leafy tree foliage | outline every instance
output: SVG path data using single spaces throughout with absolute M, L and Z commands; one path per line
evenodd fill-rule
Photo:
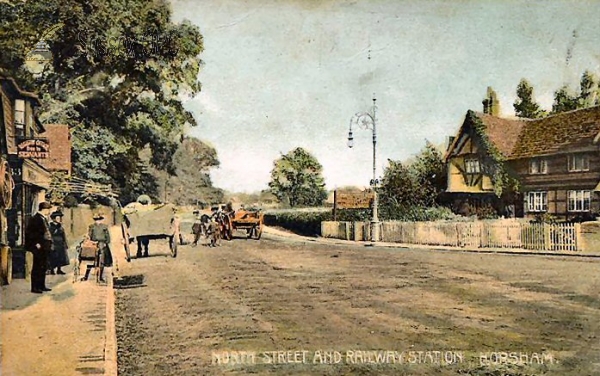
M 287 201 L 291 207 L 304 206 L 320 206 L 327 197 L 324 180 L 322 176 L 322 166 L 314 156 L 304 149 L 299 147 L 282 156 L 274 162 L 274 167 L 271 173 L 271 180 L 269 184 L 271 191 L 279 200 L 283 202 Z
M 120 191 L 122 201 L 130 201 L 152 187 L 140 166 L 138 153 L 145 145 L 150 147 L 152 165 L 171 174 L 176 170 L 171 158 L 181 140 L 184 127 L 197 125 L 192 114 L 183 108 L 181 98 L 194 95 L 201 89 L 197 77 L 201 63 L 199 56 L 203 49 L 203 39 L 198 28 L 188 23 L 175 25 L 171 21 L 170 4 L 164 0 L 149 1 L 141 0 L 48 0 L 5 3 L 0 3 L 0 50 L 0 68 L 17 79 L 25 89 L 44 94 L 41 121 L 66 123 L 72 126 L 74 174 L 100 183 L 111 184 Z M 55 31 L 45 39 L 52 55 L 52 61 L 42 73 L 34 74 L 28 71 L 25 64 L 29 53 L 50 28 Z
M 600 104 L 599 85 L 597 77 L 589 71 L 585 71 L 582 76 L 580 83 L 580 91 L 579 104 L 581 108 L 585 108 Z
M 382 217 L 394 219 L 420 219 L 418 212 L 423 212 L 425 208 L 437 206 L 439 195 L 446 187 L 446 167 L 440 151 L 428 141 L 425 147 L 412 163 L 404 164 L 398 161 L 388 160 L 389 166 L 385 169 L 380 192 L 380 201 Z
M 541 117 L 545 115 L 545 113 L 535 101 L 533 97 L 533 88 L 530 83 L 526 79 L 522 79 L 517 87 L 517 99 L 513 105 L 515 112 L 518 117 L 532 119 Z
M 554 102 L 552 106 L 552 113 L 558 113 L 570 111 L 577 109 L 579 105 L 577 96 L 572 94 L 566 86 L 564 86 L 558 90 L 554 94 Z
M 160 171 L 151 166 L 149 168 L 154 176 L 157 176 L 158 194 L 152 199 L 156 201 L 166 201 L 181 205 L 211 204 L 223 202 L 224 194 L 222 190 L 213 187 L 209 172 L 211 168 L 219 166 L 216 150 L 199 139 L 186 136 L 174 154 L 172 160 L 175 170 L 175 175 L 170 175 L 164 171 Z M 146 150 L 145 158 L 148 162 L 150 153 Z
M 552 109 L 552 113 L 557 113 L 590 107 L 600 104 L 600 90 L 597 77 L 589 71 L 585 71 L 582 75 L 580 82 L 580 89 L 578 95 L 572 94 L 565 85 L 554 93 L 554 101 Z

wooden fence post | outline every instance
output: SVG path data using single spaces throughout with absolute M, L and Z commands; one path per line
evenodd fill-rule
M 544 250 L 552 250 L 551 228 L 551 225 L 547 223 L 543 223 Z
M 579 223 L 575 223 L 574 230 L 575 234 L 574 238 L 575 242 L 574 246 L 574 250 L 579 251 L 583 250 L 582 249 L 581 238 L 581 224 Z

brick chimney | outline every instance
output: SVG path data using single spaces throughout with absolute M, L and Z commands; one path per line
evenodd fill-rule
M 496 92 L 490 87 L 488 87 L 486 97 L 482 102 L 483 106 L 483 113 L 495 116 L 499 116 L 500 112 L 500 107 L 499 102 L 497 98 Z

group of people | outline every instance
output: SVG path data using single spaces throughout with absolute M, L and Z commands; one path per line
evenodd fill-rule
M 195 215 L 196 219 L 192 229 L 195 236 L 192 246 L 196 246 L 202 234 L 203 235 L 210 239 L 209 246 L 212 247 L 220 246 L 222 237 L 220 225 L 220 217 L 227 215 L 227 211 L 233 211 L 229 205 L 227 207 L 223 205 L 224 206 L 216 206 L 211 208 L 211 216 L 201 214 L 199 210 L 196 210 L 192 213 Z
M 48 202 L 40 202 L 37 213 L 30 218 L 25 232 L 25 250 L 33 254 L 33 262 L 31 274 L 31 292 L 38 294 L 52 290 L 46 284 L 46 274 L 65 274 L 61 267 L 69 265 L 68 243 L 65 231 L 62 225 L 62 218 L 64 214 L 58 210 L 51 213 L 52 205 Z M 101 222 L 105 218 L 101 215 L 94 215 L 95 223 L 89 226 L 88 239 L 97 242 L 101 250 L 100 255 L 100 278 L 102 279 L 103 267 L 112 265 L 112 259 L 108 245 L 110 244 L 110 236 L 107 225 Z M 87 269 L 85 279 L 87 279 L 90 268 Z

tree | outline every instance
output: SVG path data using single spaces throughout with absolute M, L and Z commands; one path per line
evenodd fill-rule
M 600 104 L 600 89 L 597 77 L 587 69 L 582 75 L 580 82 L 580 90 L 578 96 L 571 93 L 567 87 L 565 86 L 555 92 L 553 108 L 552 112 L 557 113 L 586 108 Z
M 439 194 L 445 190 L 447 182 L 446 173 L 446 165 L 443 159 L 442 153 L 430 142 L 426 140 L 426 145 L 413 163 L 410 168 L 422 193 L 422 205 L 429 206 L 435 205 L 438 201 Z
M 437 148 L 427 140 L 426 145 L 412 163 L 406 164 L 396 161 L 389 160 L 389 165 L 384 171 L 384 175 L 381 188 L 381 201 L 383 206 L 395 207 L 398 211 L 406 210 L 411 207 L 428 207 L 435 206 L 438 201 L 439 194 L 445 190 L 446 186 L 446 166 L 440 151 L 436 149 Z
M 593 106 L 599 104 L 598 92 L 599 88 L 598 81 L 595 75 L 589 71 L 585 71 L 582 76 L 580 83 L 580 87 L 579 108 L 585 108 Z
M 553 114 L 575 110 L 579 107 L 578 98 L 577 96 L 573 95 L 567 87 L 568 86 L 564 86 L 558 90 L 554 94 L 554 102 L 552 106 L 552 112 Z
M 274 167 L 271 173 L 271 180 L 268 185 L 270 189 L 280 202 L 287 201 L 291 207 L 304 206 L 320 206 L 327 197 L 324 180 L 322 176 L 322 166 L 315 157 L 303 148 L 298 147 L 274 161 Z
M 184 109 L 180 98 L 193 96 L 201 90 L 197 77 L 201 63 L 199 56 L 203 49 L 203 39 L 198 28 L 186 22 L 176 25 L 171 22 L 170 4 L 164 0 L 151 1 L 133 0 L 124 3 L 118 0 L 50 0 L 42 2 L 36 1 L 0 3 L 0 50 L 0 69 L 16 78 L 26 90 L 43 93 L 43 107 L 40 117 L 43 122 L 61 122 L 72 126 L 74 174 L 97 182 L 108 183 L 119 189 L 123 200 L 134 198 L 138 192 L 151 188 L 140 169 L 139 151 L 146 146 L 150 147 L 152 165 L 171 174 L 176 172 L 171 160 L 186 126 L 195 126 L 196 122 L 191 113 Z M 35 75 L 26 69 L 27 56 L 47 30 L 54 30 L 46 41 L 52 56 L 52 61 L 42 73 Z
M 213 168 L 219 166 L 216 149 L 193 137 L 185 137 L 173 155 L 172 160 L 175 167 L 175 175 L 170 175 L 165 171 L 161 171 L 151 166 L 149 162 L 151 152 L 147 149 L 143 151 L 142 157 L 152 174 L 157 177 L 158 194 L 154 199 L 161 202 L 165 200 L 180 205 L 194 205 L 199 202 L 206 204 L 219 203 L 223 201 L 223 190 L 213 187 L 209 172 Z
M 533 88 L 529 82 L 525 79 L 522 79 L 517 87 L 517 99 L 513 105 L 515 112 L 518 117 L 525 118 L 533 119 L 541 117 L 545 114 L 540 108 L 533 98 Z
M 384 170 L 384 175 L 381 183 L 380 192 L 380 202 L 383 207 L 405 208 L 411 206 L 421 206 L 423 199 L 420 188 L 417 183 L 415 174 L 411 173 L 410 168 L 399 161 L 388 160 L 389 165 Z

